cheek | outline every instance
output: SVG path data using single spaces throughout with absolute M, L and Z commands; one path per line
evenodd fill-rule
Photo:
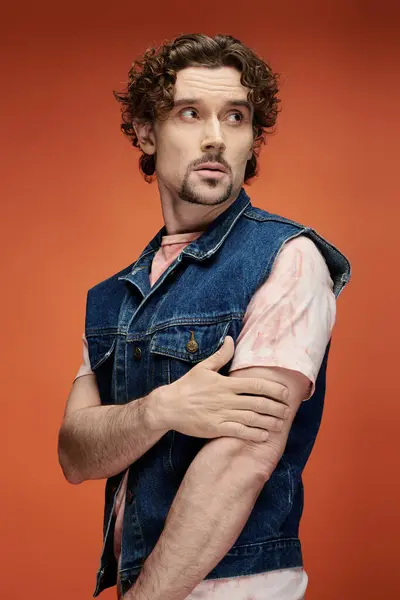
M 236 171 L 242 173 L 245 169 L 248 161 L 251 157 L 253 150 L 252 143 L 250 143 L 244 147 L 240 148 L 235 154 L 234 163 Z
M 231 148 L 233 149 L 232 155 L 234 158 L 235 162 L 238 166 L 242 164 L 247 162 L 253 151 L 253 146 L 254 142 L 252 132 L 250 131 L 245 134 L 241 134 L 240 139 L 233 139 Z
M 169 149 L 157 156 L 156 168 L 158 176 L 162 179 L 176 185 L 180 184 L 185 175 L 187 167 L 187 157 L 171 149 Z
M 165 136 L 162 142 L 159 146 L 159 152 L 163 162 L 167 163 L 176 167 L 186 165 L 189 161 L 189 157 L 194 153 L 191 150 L 191 146 L 188 139 L 178 133 L 174 133 L 174 135 Z

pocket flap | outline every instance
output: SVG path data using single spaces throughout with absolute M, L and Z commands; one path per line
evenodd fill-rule
M 179 324 L 164 328 L 154 334 L 150 346 L 150 352 L 179 359 L 191 363 L 195 363 L 203 360 L 218 350 L 223 343 L 229 329 L 231 321 L 224 321 L 210 324 L 201 324 L 197 323 L 185 324 Z

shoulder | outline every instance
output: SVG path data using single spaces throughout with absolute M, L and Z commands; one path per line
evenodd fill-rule
M 279 247 L 275 257 L 276 268 L 290 259 L 295 260 L 296 255 L 301 254 L 308 264 L 320 267 L 320 271 L 329 272 L 334 283 L 334 293 L 337 298 L 341 292 L 351 279 L 351 265 L 349 260 L 336 246 L 321 235 L 312 227 L 282 216 L 268 212 L 255 206 L 249 206 L 244 213 L 245 221 L 254 225 L 250 226 L 250 236 L 259 237 L 259 247 L 267 246 L 271 238 Z
M 277 257 L 282 264 L 282 262 L 291 263 L 295 263 L 302 260 L 328 271 L 328 267 L 324 257 L 319 248 L 311 238 L 305 235 L 300 235 L 291 239 L 284 243 Z
M 309 228 L 305 225 L 283 216 L 275 213 L 271 213 L 265 210 L 255 206 L 251 205 L 244 212 L 244 216 L 251 220 L 265 223 L 266 222 L 271 222 L 280 223 L 283 225 L 291 225 L 299 229 L 307 229 Z
M 89 289 L 89 293 L 95 292 L 99 291 L 100 292 L 104 290 L 104 288 L 116 286 L 121 286 L 121 281 L 120 283 L 119 278 L 123 276 L 128 274 L 132 269 L 132 268 L 135 263 L 131 263 L 130 265 L 122 269 L 114 274 L 99 282 L 95 284 Z
M 280 215 L 268 212 L 258 207 L 250 206 L 243 212 L 243 221 L 246 225 L 247 228 L 253 231 L 258 235 L 276 239 L 289 237 L 297 235 L 309 230 L 310 228 L 300 223 Z
M 269 277 L 265 283 L 270 285 L 281 285 L 285 282 L 292 287 L 294 284 L 301 285 L 311 293 L 320 285 L 327 286 L 332 290 L 333 284 L 330 271 L 324 257 L 314 242 L 308 237 L 304 235 L 300 235 L 295 238 L 288 240 L 282 247 L 276 258 Z
M 131 269 L 131 265 L 108 278 L 93 286 L 87 291 L 86 302 L 86 310 L 85 331 L 97 331 L 99 328 L 113 330 L 118 330 L 118 317 L 121 304 L 127 292 L 126 281 L 120 279 L 123 275 L 127 275 Z

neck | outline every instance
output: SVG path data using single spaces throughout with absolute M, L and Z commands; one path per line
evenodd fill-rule
M 235 194 L 223 203 L 215 205 L 195 204 L 184 201 L 177 196 L 173 194 L 159 183 L 159 188 L 162 210 L 165 226 L 167 231 L 167 235 L 205 231 L 209 225 L 235 201 L 239 193 Z

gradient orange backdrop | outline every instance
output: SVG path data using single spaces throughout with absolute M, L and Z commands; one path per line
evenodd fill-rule
M 1 599 L 39 598 L 43 600 L 90 599 L 101 548 L 103 481 L 72 486 L 65 482 L 56 459 L 57 435 L 67 395 L 81 360 L 81 345 L 87 289 L 132 262 L 162 224 L 156 184 L 146 185 L 137 171 L 137 154 L 119 132 L 119 108 L 111 93 L 123 85 L 132 59 L 149 45 L 183 32 L 228 33 L 237 36 L 267 58 L 282 75 L 282 109 L 277 130 L 262 153 L 260 178 L 248 189 L 254 204 L 313 226 L 351 258 L 354 279 L 339 298 L 337 320 L 329 362 L 326 408 L 320 434 L 305 473 L 306 501 L 301 533 L 310 581 L 307 600 L 375 600 L 400 598 L 398 567 L 399 511 L 400 504 L 398 434 L 400 414 L 398 383 L 399 297 L 398 202 L 399 118 L 400 96 L 398 24 L 395 7 L 384 1 L 287 2 L 143 2 L 53 2 L 32 4 L 25 0 L 3 8 L 0 23 L 1 54 L 2 208 L 2 390 Z M 103 593 L 104 600 L 115 598 L 114 589 Z

